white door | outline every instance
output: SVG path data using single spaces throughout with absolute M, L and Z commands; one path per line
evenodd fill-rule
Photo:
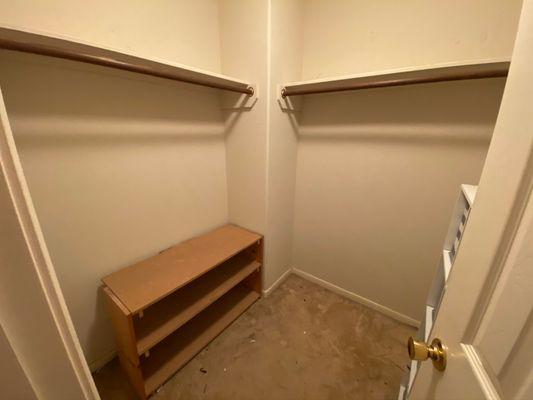
M 437 371 L 430 361 L 423 362 L 411 390 L 409 399 L 533 399 L 533 199 L 531 195 L 533 184 L 533 0 L 524 0 L 523 8 L 509 75 L 496 126 L 476 197 L 434 326 L 430 340 L 438 337 L 447 348 L 447 362 L 445 371 Z

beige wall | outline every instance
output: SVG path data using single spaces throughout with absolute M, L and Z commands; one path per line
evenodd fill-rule
M 282 81 L 299 79 L 301 67 L 301 15 L 302 2 L 297 0 L 267 2 L 263 1 L 225 0 L 220 3 L 221 48 L 222 72 L 248 80 L 258 85 L 258 99 L 251 109 L 241 108 L 229 109 L 227 104 L 239 104 L 239 99 L 234 95 L 225 94 L 226 148 L 229 217 L 230 221 L 265 234 L 265 248 L 264 289 L 268 289 L 281 275 L 291 267 L 293 210 L 296 161 L 296 121 L 294 115 L 289 116 L 282 112 L 277 101 L 277 84 Z
M 27 177 L 57 273 L 84 350 L 90 362 L 102 361 L 115 347 L 97 286 L 103 275 L 228 220 L 266 235 L 265 289 L 274 283 L 291 265 L 410 317 L 418 318 L 435 265 L 459 183 L 476 183 L 482 167 L 503 88 L 502 80 L 441 84 L 306 97 L 300 114 L 283 112 L 276 101 L 277 83 L 362 71 L 459 60 L 509 56 L 519 9 L 519 0 L 444 4 L 411 1 L 400 6 L 390 2 L 273 0 L 165 1 L 156 6 L 145 2 L 98 1 L 90 4 L 66 2 L 0 2 L 0 24 L 65 35 L 92 43 L 228 74 L 257 84 L 259 98 L 253 107 L 234 107 L 242 98 L 205 89 L 96 67 L 26 55 L 1 53 L 0 79 Z
M 477 184 L 491 136 L 505 81 L 493 80 L 424 85 L 307 97 L 305 101 L 300 128 L 295 209 L 294 263 L 295 267 L 414 319 L 420 318 L 428 288 L 438 261 L 451 212 L 461 183 Z
M 304 12 L 304 34 L 302 79 L 309 79 L 387 69 L 454 61 L 505 57 L 509 57 L 520 12 L 521 0 L 493 0 L 439 1 L 417 0 L 399 1 L 379 0 L 373 1 L 351 0 L 306 0 Z
M 243 97 L 225 93 L 223 98 L 226 139 L 226 158 L 229 218 L 231 222 L 263 234 L 266 226 L 266 154 L 267 132 L 267 27 L 268 2 L 261 0 L 220 0 L 221 72 L 257 84 L 258 99 L 254 102 L 247 102 L 244 107 L 238 107 L 242 104 Z
M 157 58 L 213 71 L 220 72 L 218 0 L 158 0 L 157 3 L 140 0 L 131 0 L 126 2 L 119 0 L 93 0 L 89 2 L 77 0 L 0 0 L 0 25 L 60 35 L 102 46 L 137 54 L 141 56 Z
M 228 216 L 225 157 L 224 124 L 218 91 L 98 67 L 3 51 L 0 63 L 0 84 L 3 89 L 14 133 L 35 205 L 64 295 L 86 357 L 93 368 L 114 352 L 114 341 L 99 289 L 101 277 L 180 241 L 227 222 Z M 218 5 L 217 1 L 181 2 L 166 2 L 154 7 L 145 2 L 133 2 L 117 16 L 118 3 L 97 2 L 88 7 L 71 3 L 31 2 L 4 3 L 0 19 L 12 25 L 56 32 L 96 43 L 218 71 L 220 67 L 218 24 Z M 87 13 L 96 15 L 87 19 Z
M 2 398 L 13 400 L 38 400 L 32 386 L 13 350 L 0 323 L 0 358 L 2 361 L 0 364 L 0 383 Z
M 461 183 L 476 184 L 483 166 L 505 81 L 493 80 L 447 83 L 309 96 L 303 100 L 297 160 L 293 266 L 350 292 L 405 320 L 420 320 L 429 284 L 437 264 L 450 214 Z M 302 79 L 306 79 L 443 62 L 501 57 L 510 59 L 520 8 L 520 0 L 507 1 L 431 2 L 423 1 L 395 2 L 385 1 L 312 0 L 304 2 Z
M 270 81 L 268 147 L 267 223 L 265 260 L 267 265 L 264 285 L 266 289 L 270 288 L 282 275 L 286 271 L 292 267 L 292 255 L 294 200 L 295 187 L 298 123 L 296 113 L 288 111 L 285 104 L 278 103 L 278 83 L 299 80 L 301 68 L 302 23 L 303 0 L 274 0 L 271 2 L 270 35 L 271 44 L 269 55 Z

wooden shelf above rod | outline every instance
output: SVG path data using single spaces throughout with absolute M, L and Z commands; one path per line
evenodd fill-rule
M 172 63 L 141 57 L 106 48 L 98 47 L 67 39 L 4 27 L 0 27 L 0 49 L 16 51 L 70 60 L 103 66 L 182 82 L 245 94 L 251 96 L 255 93 L 251 84 L 226 76 Z
M 473 63 L 448 63 L 428 67 L 392 70 L 330 78 L 288 83 L 281 87 L 281 98 L 290 96 L 314 94 L 385 87 L 399 86 L 424 83 L 490 78 L 507 77 L 510 64 L 509 60 L 493 60 Z

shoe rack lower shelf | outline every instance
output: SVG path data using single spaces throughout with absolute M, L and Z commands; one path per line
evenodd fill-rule
M 144 314 L 143 318 L 133 318 L 135 331 L 137 335 L 137 352 L 139 356 L 143 354 L 162 340 L 171 333 L 182 326 L 190 319 L 210 305 L 236 285 L 260 268 L 261 264 L 256 261 L 252 261 L 244 257 L 236 257 L 222 266 L 213 270 L 176 292 L 150 307 Z
M 182 366 L 192 358 L 219 334 L 260 297 L 260 295 L 246 286 L 242 284 L 234 288 L 215 303 L 206 309 L 174 334 L 170 336 L 152 349 L 150 357 L 146 359 L 141 368 L 144 377 L 145 393 L 152 393 L 164 382 L 169 378 Z

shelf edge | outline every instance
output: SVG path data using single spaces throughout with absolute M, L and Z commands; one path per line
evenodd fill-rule
M 170 62 L 147 57 L 142 57 L 102 46 L 96 46 L 79 40 L 46 33 L 20 29 L 1 25 L 0 30 L 0 49 L 22 52 L 87 63 L 137 73 L 203 86 L 245 94 L 251 96 L 255 93 L 252 84 L 220 74 L 210 72 Z
M 495 59 L 493 60 L 478 60 L 470 62 L 458 62 L 437 64 L 410 68 L 394 69 L 320 79 L 287 83 L 281 87 L 281 97 L 342 91 L 407 85 L 448 81 L 491 78 L 506 77 L 508 73 L 510 63 L 510 59 Z

